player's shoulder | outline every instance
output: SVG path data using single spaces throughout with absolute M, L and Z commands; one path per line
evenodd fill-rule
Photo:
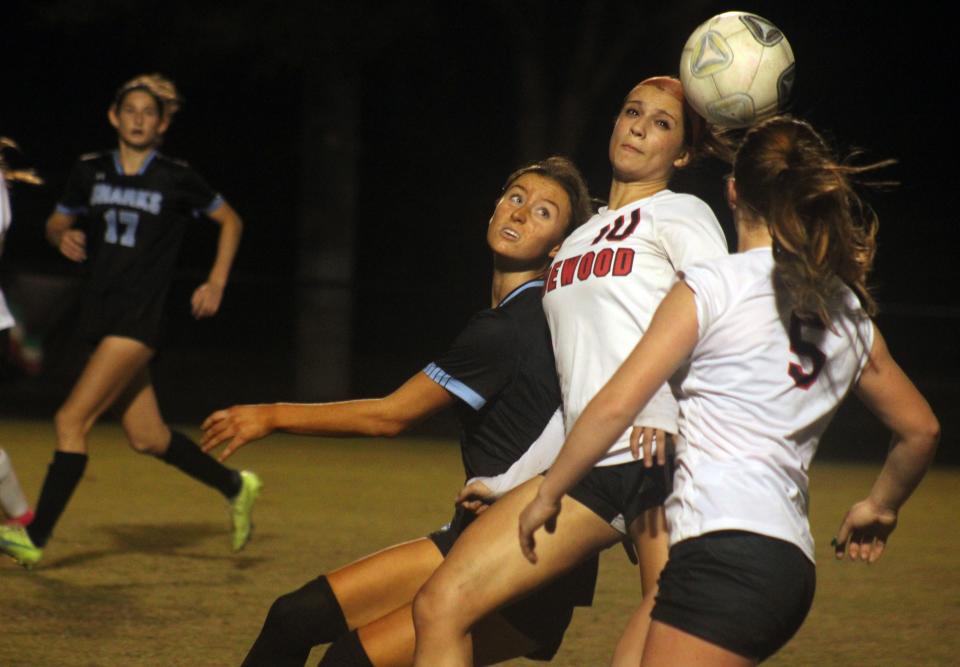
M 179 158 L 170 156 L 163 153 L 157 152 L 154 157 L 154 163 L 165 169 L 175 172 L 191 172 L 194 170 L 186 160 Z
M 711 207 L 704 201 L 693 194 L 662 190 L 651 197 L 648 206 L 652 215 L 657 219 L 661 219 L 665 221 L 678 220 L 704 220 L 715 222 L 716 217 Z
M 107 150 L 102 151 L 95 151 L 84 153 L 77 158 L 75 165 L 76 168 L 91 170 L 108 169 L 113 168 L 114 162 L 114 155 L 113 151 Z

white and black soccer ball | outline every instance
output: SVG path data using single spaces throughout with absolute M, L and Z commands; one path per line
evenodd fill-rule
M 710 122 L 723 127 L 743 127 L 781 111 L 788 100 L 794 80 L 795 66 L 793 51 L 782 31 L 765 18 L 745 12 L 732 11 L 716 15 L 702 24 L 691 34 L 683 49 L 680 62 L 680 76 L 687 99 L 692 107 Z

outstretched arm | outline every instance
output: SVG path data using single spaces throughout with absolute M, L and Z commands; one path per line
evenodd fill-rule
M 218 460 L 223 461 L 247 443 L 265 436 L 276 430 L 327 437 L 348 436 L 395 436 L 427 417 L 452 404 L 455 400 L 449 392 L 421 372 L 411 378 L 391 394 L 383 398 L 312 404 L 292 404 L 286 403 L 236 406 L 212 413 L 202 424 L 203 433 L 202 448 L 207 453 L 226 442 Z
M 697 341 L 698 333 L 694 292 L 683 282 L 679 282 L 664 299 L 655 314 L 649 328 L 633 351 L 605 386 L 596 394 L 573 427 L 556 461 L 544 479 L 534 500 L 525 508 L 520 517 L 520 546 L 529 560 L 533 561 L 533 533 L 541 526 L 551 527 L 559 510 L 561 497 L 593 466 L 632 423 L 635 416 L 644 405 L 690 355 Z M 649 458 L 648 447 L 653 443 L 644 443 L 645 458 Z
M 882 556 L 888 538 L 896 526 L 899 509 L 919 483 L 933 459 L 939 439 L 940 429 L 939 424 L 928 403 L 893 359 L 879 330 L 875 330 L 875 337 L 869 360 L 860 377 L 856 391 L 863 402 L 893 433 L 888 457 L 868 496 L 852 506 L 842 521 L 834 543 L 836 557 L 842 559 L 846 554 L 852 560 L 874 562 Z
M 213 211 L 207 214 L 213 221 L 220 225 L 220 229 L 215 260 L 206 282 L 199 286 L 194 292 L 191 299 L 192 312 L 195 318 L 200 319 L 215 315 L 220 306 L 223 294 L 242 234 L 243 226 L 242 220 L 233 208 L 225 201 Z

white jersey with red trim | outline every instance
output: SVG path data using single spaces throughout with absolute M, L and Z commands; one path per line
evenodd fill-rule
M 874 327 L 852 290 L 843 285 L 831 305 L 831 328 L 796 317 L 786 299 L 778 299 L 774 289 L 774 262 L 771 248 L 765 247 L 688 267 L 682 277 L 695 294 L 699 338 L 688 364 L 670 380 L 679 398 L 680 422 L 674 490 L 665 504 L 671 543 L 718 530 L 744 530 L 795 543 L 813 561 L 814 546 L 808 523 L 808 469 L 823 432 L 865 365 L 873 341 Z
M 728 254 L 722 229 L 708 204 L 694 196 L 665 190 L 612 211 L 604 208 L 565 240 L 547 275 L 543 303 L 551 333 L 563 400 L 565 427 L 568 432 L 587 404 L 620 366 L 646 330 L 659 303 L 676 280 L 676 272 L 695 262 Z M 634 424 L 677 432 L 677 404 L 666 384 L 639 414 Z M 615 465 L 631 461 L 628 430 L 610 449 L 597 466 Z
M 9 199 L 5 180 L 2 173 L 0 173 L 0 254 L 2 254 L 4 237 L 6 232 L 9 227 L 11 219 L 11 213 Z M 14 325 L 14 321 L 4 298 L 2 291 L 0 291 L 0 331 L 10 328 Z

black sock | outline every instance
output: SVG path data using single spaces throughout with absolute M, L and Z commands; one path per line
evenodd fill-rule
M 363 647 L 355 630 L 336 640 L 327 651 L 316 667 L 374 667 Z
M 86 454 L 55 451 L 53 462 L 48 466 L 48 470 L 42 486 L 33 521 L 27 528 L 27 532 L 35 546 L 42 547 L 47 543 L 55 525 L 69 501 L 83 474 L 88 458 Z
M 302 667 L 307 659 L 312 648 L 319 644 L 331 642 L 346 634 L 348 629 L 342 610 L 325 576 L 321 576 L 297 590 L 279 597 L 272 605 L 258 637 L 243 663 L 243 667 Z
M 232 498 L 240 491 L 242 483 L 241 478 L 238 472 L 225 466 L 214 458 L 204 453 L 198 445 L 185 435 L 172 429 L 170 442 L 166 451 L 160 458 L 165 462 L 177 468 L 189 476 L 220 491 L 228 499 Z

